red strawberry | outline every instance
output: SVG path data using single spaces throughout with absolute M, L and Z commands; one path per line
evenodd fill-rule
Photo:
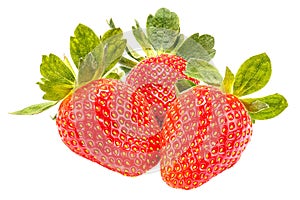
M 135 91 L 129 86 L 117 80 L 109 79 L 101 79 L 89 83 L 78 89 L 61 103 L 56 121 L 60 135 L 64 143 L 74 152 L 112 170 L 128 176 L 136 176 L 144 173 L 157 164 L 160 158 L 159 153 L 159 143 L 160 139 L 158 134 L 160 129 L 150 109 L 150 106 L 143 95 Z
M 213 177 L 232 166 L 237 162 L 249 141 L 252 133 L 252 123 L 250 117 L 242 103 L 234 96 L 230 94 L 225 94 L 213 87 L 209 86 L 198 86 L 184 93 L 175 100 L 166 115 L 166 119 L 162 131 L 162 147 L 161 174 L 164 181 L 169 185 L 176 188 L 190 189 L 198 187 Z
M 250 58 L 243 63 L 235 76 L 231 72 L 227 67 L 224 80 L 220 80 L 218 73 L 215 68 L 208 63 L 201 61 L 194 62 L 193 70 L 196 74 L 188 73 L 196 78 L 200 77 L 210 81 L 216 85 L 221 84 L 221 89 L 213 86 L 196 86 L 181 94 L 171 105 L 168 111 L 162 128 L 161 171 L 161 175 L 164 181 L 173 188 L 190 189 L 195 188 L 205 183 L 215 176 L 234 165 L 240 158 L 247 145 L 250 140 L 252 133 L 252 120 L 270 119 L 280 114 L 287 106 L 287 102 L 285 98 L 279 94 L 275 94 L 260 98 L 238 99 L 241 97 L 252 93 L 264 87 L 267 83 L 271 75 L 271 66 L 269 58 L 266 54 L 260 54 Z M 205 65 L 207 72 L 205 78 L 201 73 L 201 66 Z M 186 82 L 182 81 L 176 84 L 176 86 L 182 86 Z
M 165 117 L 165 114 L 170 105 L 176 98 L 176 93 L 174 85 L 178 79 L 188 79 L 196 84 L 200 82 L 195 79 L 190 78 L 183 73 L 186 69 L 186 60 L 179 56 L 168 54 L 162 54 L 158 56 L 146 58 L 131 70 L 126 79 L 126 83 L 130 85 L 135 89 L 145 95 L 148 101 L 153 107 L 154 113 L 160 124 L 162 123 Z
M 38 84 L 45 93 L 43 97 L 47 102 L 30 106 L 20 111 L 15 112 L 14 114 L 36 114 L 45 110 L 62 101 L 58 110 L 56 122 L 62 141 L 75 153 L 101 165 L 107 168 L 127 176 L 137 176 L 144 173 L 158 163 L 160 158 L 159 152 L 160 148 L 160 128 L 151 109 L 151 104 L 148 103 L 144 95 L 140 93 L 128 85 L 116 79 L 120 79 L 122 74 L 119 68 L 115 65 L 121 58 L 127 42 L 122 38 L 122 31 L 117 28 L 112 29 L 108 31 L 100 38 L 90 29 L 83 25 L 79 25 L 75 31 L 75 37 L 71 37 L 71 53 L 74 63 L 79 68 L 77 78 L 67 59 L 63 60 L 52 54 L 48 56 L 44 56 L 40 68 L 42 79 Z
M 213 49 L 214 45 L 214 38 L 208 34 L 200 35 L 196 33 L 185 39 L 184 35 L 180 33 L 180 22 L 177 14 L 165 8 L 161 8 L 153 15 L 149 15 L 147 19 L 145 32 L 141 28 L 138 22 L 136 20 L 136 25 L 132 27 L 132 33 L 146 55 L 145 59 L 131 48 L 127 47 L 126 51 L 130 57 L 139 62 L 136 66 L 130 59 L 122 59 L 121 64 L 127 68 L 131 69 L 125 82 L 145 95 L 148 101 L 153 107 L 154 113 L 160 124 L 161 125 L 165 117 L 165 114 L 170 105 L 175 99 L 176 92 L 174 85 L 179 79 L 186 79 L 191 80 L 194 84 L 198 84 L 199 81 L 183 73 L 185 71 L 190 60 L 195 59 L 199 59 L 209 61 L 214 57 L 216 51 Z M 109 25 L 114 28 L 114 23 L 110 19 Z

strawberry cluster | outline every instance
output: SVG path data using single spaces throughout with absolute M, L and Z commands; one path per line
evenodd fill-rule
M 216 52 L 214 48 L 214 38 L 208 34 L 200 35 L 196 33 L 186 38 L 180 32 L 179 18 L 176 14 L 163 7 L 153 15 L 148 16 L 145 33 L 137 22 L 131 31 L 144 52 L 138 52 L 131 48 L 120 28 L 116 28 L 112 20 L 108 22 L 110 29 L 99 37 L 87 26 L 79 24 L 70 40 L 70 53 L 74 64 L 78 70 L 77 76 L 71 64 L 66 57 L 61 59 L 53 54 L 43 57 L 40 69 L 42 77 L 38 85 L 44 93 L 43 99 L 48 101 L 27 107 L 11 114 L 27 115 L 38 114 L 60 102 L 56 120 L 59 134 L 64 144 L 73 152 L 102 166 L 126 176 L 140 176 L 159 164 L 162 178 L 169 186 L 188 190 L 199 187 L 215 176 L 235 165 L 240 158 L 251 138 L 253 122 L 272 118 L 280 114 L 288 105 L 286 99 L 278 93 L 260 98 L 247 98 L 243 97 L 262 89 L 268 82 L 272 72 L 270 58 L 264 53 L 252 56 L 243 63 L 235 75 L 227 67 L 224 78 L 210 62 Z

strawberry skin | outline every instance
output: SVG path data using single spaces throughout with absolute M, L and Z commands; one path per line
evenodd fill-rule
M 155 116 L 160 124 L 161 125 L 165 117 L 165 114 L 170 105 L 176 98 L 176 93 L 174 85 L 178 79 L 188 79 L 192 81 L 196 84 L 200 82 L 197 80 L 186 76 L 183 72 L 186 68 L 186 60 L 179 56 L 168 54 L 162 54 L 158 56 L 146 58 L 131 70 L 126 79 L 126 83 L 132 86 L 132 87 L 145 95 L 148 101 L 152 106 Z
M 170 186 L 176 188 L 186 189 L 186 190 L 198 187 L 205 183 L 223 171 L 231 167 L 237 162 L 248 143 L 252 134 L 252 122 L 250 117 L 244 106 L 237 97 L 231 94 L 224 94 L 218 89 L 211 86 L 197 86 L 181 94 L 172 104 L 166 114 L 166 118 L 162 127 L 161 174 L 164 181 Z
M 159 132 L 160 128 L 150 108 L 150 105 L 142 94 L 136 92 L 129 86 L 117 80 L 109 79 L 100 79 L 91 82 L 77 89 L 73 94 L 69 96 L 61 103 L 56 121 L 61 139 L 71 150 L 79 155 L 99 164 L 109 169 L 120 173 L 127 176 L 137 176 L 144 173 L 158 163 L 160 158 L 159 154 L 160 142 Z

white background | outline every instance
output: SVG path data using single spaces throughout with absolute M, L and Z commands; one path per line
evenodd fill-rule
M 91 199 L 158 199 L 164 198 L 173 199 L 245 199 L 300 199 L 299 190 L 300 169 L 299 160 L 300 146 L 299 117 L 299 57 L 300 53 L 299 8 L 295 1 L 255 1 L 223 1 L 203 0 L 195 1 L 190 0 L 178 1 L 157 0 L 149 1 L 89 1 L 71 1 L 53 0 L 49 1 L 17 0 L 0 2 L 0 78 L 1 94 L 0 123 L 1 127 L 0 148 L 0 199 L 6 200 L 29 199 L 33 200 L 58 199 L 86 200 Z M 159 172 L 148 174 L 135 178 L 128 178 L 109 171 L 102 167 L 74 154 L 61 142 L 54 122 L 49 118 L 55 114 L 56 108 L 37 116 L 13 116 L 6 113 L 40 101 L 42 94 L 35 83 L 40 80 L 39 65 L 43 54 L 54 53 L 59 56 L 69 55 L 69 39 L 78 23 L 86 24 L 100 35 L 107 29 L 106 19 L 113 17 L 116 24 L 122 27 L 124 31 L 128 31 L 134 23 L 134 19 L 139 19 L 140 24 L 144 25 L 148 14 L 153 13 L 160 7 L 167 7 L 178 14 L 181 20 L 181 32 L 187 35 L 197 32 L 211 34 L 215 37 L 217 53 L 213 62 L 223 73 L 226 66 L 230 66 L 234 73 L 244 60 L 253 55 L 266 52 L 272 60 L 273 74 L 268 85 L 255 96 L 261 96 L 277 92 L 285 95 L 289 102 L 289 108 L 277 118 L 267 121 L 258 121 L 254 126 L 253 138 L 239 162 L 231 169 L 222 173 L 201 187 L 190 191 L 177 190 L 169 187 L 161 180 Z

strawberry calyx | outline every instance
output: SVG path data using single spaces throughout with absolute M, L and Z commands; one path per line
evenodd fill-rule
M 44 92 L 43 98 L 46 102 L 32 105 L 18 111 L 9 114 L 24 115 L 29 115 L 38 114 L 52 107 L 71 94 L 79 87 L 88 83 L 89 82 L 102 78 L 121 79 L 125 74 L 117 64 L 120 60 L 126 46 L 126 41 L 123 37 L 123 31 L 119 28 L 113 28 L 105 32 L 102 36 L 98 37 L 90 28 L 82 24 L 79 24 L 74 31 L 74 36 L 70 37 L 70 53 L 74 64 L 78 72 L 77 76 L 76 76 L 72 66 L 66 56 L 63 60 L 54 54 L 44 55 L 42 58 L 42 62 L 40 66 L 40 72 L 42 76 L 41 80 L 37 83 L 42 91 Z
M 288 103 L 283 95 L 277 93 L 259 98 L 243 98 L 244 96 L 249 95 L 261 89 L 269 82 L 272 71 L 270 59 L 266 53 L 262 53 L 251 57 L 244 62 L 240 67 L 235 76 L 227 66 L 226 69 L 224 80 L 216 68 L 212 65 L 202 60 L 194 60 L 194 64 L 187 67 L 185 74 L 196 79 L 219 88 L 222 92 L 236 96 L 244 105 L 253 121 L 258 120 L 264 120 L 274 118 L 284 111 L 288 107 Z M 183 92 L 195 86 L 188 80 L 183 79 L 178 81 L 175 85 L 179 95 Z
M 176 13 L 172 12 L 165 8 L 159 8 L 154 15 L 149 15 L 147 19 L 146 26 L 145 30 L 142 29 L 138 21 L 135 19 L 135 26 L 132 26 L 132 32 L 136 40 L 139 44 L 144 52 L 145 56 L 140 55 L 139 53 L 135 51 L 127 44 L 126 51 L 128 55 L 131 59 L 123 57 L 120 61 L 121 64 L 124 65 L 125 70 L 134 67 L 133 62 L 139 62 L 148 57 L 154 57 L 158 56 L 162 54 L 170 54 L 179 56 L 185 59 L 189 63 L 191 59 L 198 59 L 206 61 L 210 61 L 214 56 L 216 52 L 214 48 L 214 37 L 210 35 L 206 34 L 201 35 L 198 33 L 193 34 L 187 38 L 182 34 L 180 32 L 180 25 L 179 18 Z M 107 22 L 111 28 L 116 27 L 112 19 Z M 130 60 L 133 59 L 134 61 Z

